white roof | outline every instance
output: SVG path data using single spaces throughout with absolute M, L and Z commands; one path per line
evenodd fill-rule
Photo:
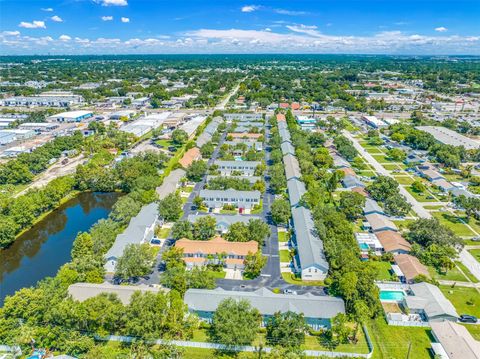
M 466 150 L 472 149 L 476 149 L 480 148 L 480 142 L 472 139 L 456 132 L 447 128 L 439 126 L 416 126 L 417 129 L 428 133 L 432 135 L 436 140 L 444 144 L 456 146 L 463 146 Z
M 60 118 L 58 117 L 65 118 L 76 118 L 84 116 L 93 113 L 90 111 L 79 110 L 75 111 L 71 111 L 59 113 L 51 116 L 48 118 Z

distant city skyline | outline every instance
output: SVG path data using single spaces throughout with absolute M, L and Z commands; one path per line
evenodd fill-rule
M 463 54 L 480 55 L 480 0 L 395 1 L 367 0 L 325 1 L 212 1 L 186 0 L 182 1 L 126 0 L 56 0 L 48 1 L 26 0 L 0 0 L 0 55 L 59 54 L 127 54 L 250 53 L 325 53 L 433 55 L 440 54 Z

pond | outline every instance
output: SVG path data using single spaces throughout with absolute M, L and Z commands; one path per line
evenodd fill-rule
M 11 295 L 20 288 L 32 286 L 38 281 L 48 276 L 54 276 L 60 267 L 71 259 L 71 251 L 73 242 L 78 232 L 87 231 L 98 219 L 106 218 L 120 195 L 119 193 L 81 193 L 76 197 L 62 205 L 20 236 L 12 245 L 5 249 L 0 251 L 0 307 L 6 295 Z

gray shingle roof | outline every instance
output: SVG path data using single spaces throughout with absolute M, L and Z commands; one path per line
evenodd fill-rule
M 298 313 L 303 313 L 306 318 L 316 318 L 329 319 L 340 313 L 345 313 L 345 308 L 343 299 L 329 296 L 315 296 L 311 294 L 298 295 L 276 294 L 265 288 L 261 288 L 253 292 L 237 291 L 228 291 L 218 288 L 214 290 L 200 289 L 188 289 L 185 294 L 185 302 L 191 310 L 197 311 L 214 312 L 224 299 L 232 298 L 238 300 L 244 299 L 249 301 L 253 307 L 257 309 L 263 315 L 272 315 L 277 311 L 283 312 L 292 311 Z
M 423 309 L 429 319 L 433 319 L 436 317 L 447 316 L 458 317 L 455 307 L 452 304 L 444 295 L 438 287 L 429 283 L 423 282 L 410 285 L 410 288 L 414 295 L 406 297 L 407 306 L 411 309 L 415 308 L 418 309 Z
M 295 234 L 295 238 L 297 245 L 298 256 L 300 261 L 300 265 L 302 268 L 306 268 L 314 266 L 320 268 L 323 272 L 328 272 L 329 265 L 325 257 L 323 243 L 316 233 L 314 224 L 310 210 L 303 207 L 292 208 L 292 217 Z
M 299 180 L 295 178 L 294 178 L 287 181 L 287 186 L 290 203 L 291 206 L 293 207 L 298 205 L 303 195 L 307 192 L 304 183 Z
M 286 179 L 288 180 L 294 178 L 301 178 L 301 172 L 300 170 L 298 161 L 295 156 L 288 154 L 284 156 L 283 157 L 283 162 L 285 167 Z
M 216 222 L 216 228 L 221 231 L 225 230 L 229 228 L 231 224 L 239 222 L 246 223 L 250 220 L 257 219 L 261 217 L 253 215 L 235 214 L 231 215 L 225 214 L 190 214 L 187 218 L 189 222 L 194 223 L 198 219 L 202 217 L 209 216 L 215 218 Z
M 107 253 L 105 257 L 108 258 L 117 258 L 121 256 L 125 248 L 129 244 L 140 244 L 146 238 L 144 237 L 153 236 L 153 231 L 146 232 L 147 228 L 153 224 L 158 217 L 158 204 L 154 202 L 143 207 L 137 215 L 131 219 L 129 224 L 125 231 L 117 236 L 113 245 Z
M 295 149 L 293 145 L 289 142 L 282 142 L 281 145 L 282 154 L 284 155 L 288 154 L 295 155 Z
M 215 117 L 205 128 L 201 135 L 197 138 L 196 143 L 197 146 L 200 147 L 207 143 L 211 140 L 212 136 L 215 132 L 217 129 L 219 124 L 223 121 L 221 117 Z
M 287 123 L 282 121 L 283 122 L 278 122 L 278 127 L 279 131 L 281 129 L 287 129 L 288 127 Z
M 290 134 L 287 128 L 279 128 L 279 134 L 283 143 L 285 141 L 290 141 L 291 143 L 291 139 Z
M 374 199 L 367 198 L 365 202 L 364 210 L 364 214 L 367 215 L 373 213 L 385 214 L 383 210 Z
M 364 183 L 357 178 L 356 176 L 348 175 L 342 179 L 342 184 L 343 184 L 345 188 L 360 187 L 365 187 Z
M 159 196 L 159 200 L 165 198 L 168 194 L 173 193 L 176 189 L 181 179 L 186 175 L 186 171 L 182 169 L 176 169 L 172 171 L 171 171 L 169 175 L 165 178 L 164 179 L 162 185 L 158 186 L 156 190 Z

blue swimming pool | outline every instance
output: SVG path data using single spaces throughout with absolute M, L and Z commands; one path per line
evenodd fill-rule
M 242 161 L 242 156 L 234 156 L 234 160 L 237 161 Z
M 360 243 L 359 245 L 360 249 L 364 251 L 368 251 L 370 248 L 368 244 L 366 243 Z
M 380 300 L 383 301 L 393 301 L 398 302 L 403 300 L 406 294 L 402 291 L 396 290 L 381 290 L 380 293 Z

